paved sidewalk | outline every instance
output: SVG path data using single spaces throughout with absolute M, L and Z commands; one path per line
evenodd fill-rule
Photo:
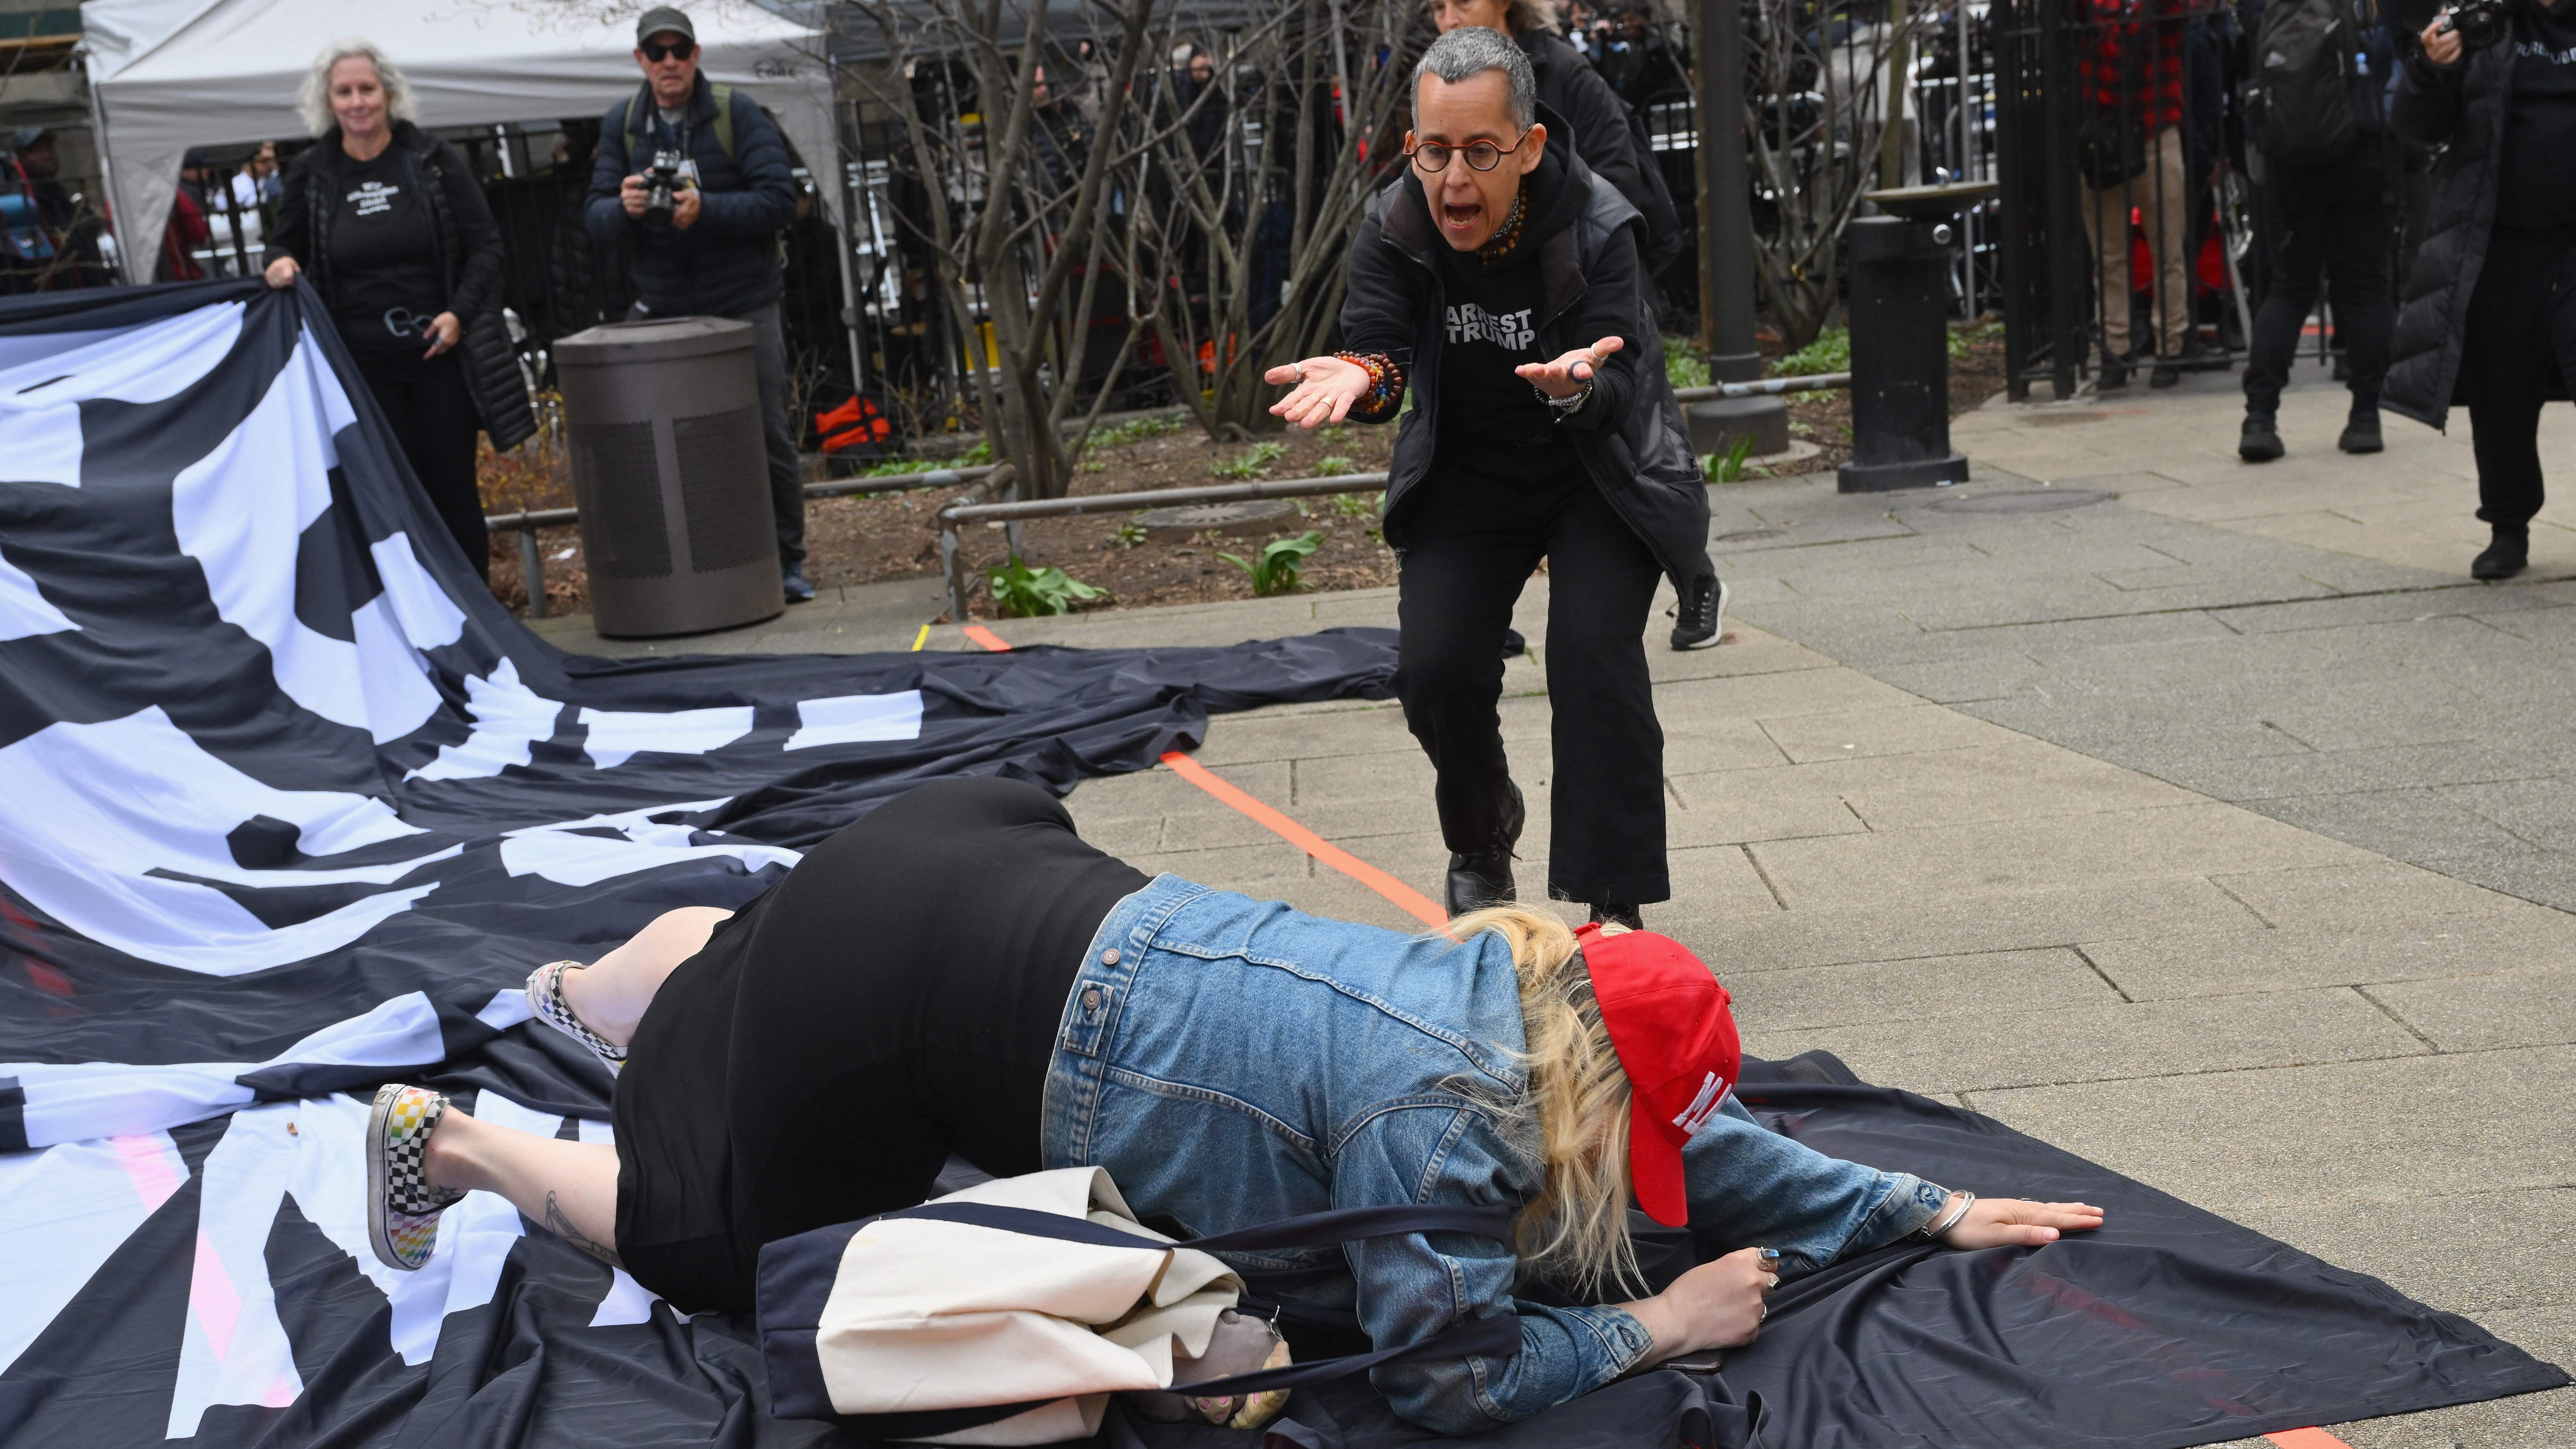
M 2465 448 L 2392 422 L 2390 456 L 2354 461 L 2329 452 L 2339 398 L 2293 393 L 2288 463 L 2232 473 L 2233 400 L 2210 394 L 1973 415 L 1958 430 L 1984 481 L 1938 495 L 1844 500 L 1821 478 L 1719 489 L 1721 562 L 1736 587 L 1736 643 L 1683 656 L 1652 646 L 1667 758 L 1676 899 L 1647 913 L 1728 977 L 1751 1052 L 1836 1051 L 1866 1077 L 1952 1098 L 2477 1321 L 2546 1358 L 2576 1364 L 2576 1265 L 2560 1227 L 2576 1207 L 2576 921 L 2565 837 L 2539 828 L 2568 787 L 2551 749 L 2570 727 L 2568 586 L 2468 587 L 2462 550 L 2423 541 L 2467 487 L 2432 464 Z M 1442 864 L 1426 768 L 1394 705 L 1349 701 L 1218 717 L 1197 759 L 1347 850 L 1436 896 Z M 1406 930 L 1416 922 L 1165 770 L 1086 782 L 1068 802 L 1088 836 L 1142 865 Z M 1393 624 L 1392 590 L 998 624 L 1013 643 L 1218 644 L 1345 624 Z M 2553 1449 L 2576 1441 L 2576 1390 L 2333 1428 L 2357 1449 Z M 1518 615 L 1533 652 L 1508 666 L 1503 719 L 1533 811 L 1520 873 L 1525 897 L 1542 892 L 1550 809 L 1543 577 Z M 885 594 L 683 648 L 904 648 L 935 611 Z M 1985 511 L 2040 484 L 2119 496 L 2043 513 Z M 2521 812 L 2502 840 L 2441 825 Z M 2360 516 L 2328 548 L 2300 531 Z M 971 647 L 940 625 L 929 648 Z

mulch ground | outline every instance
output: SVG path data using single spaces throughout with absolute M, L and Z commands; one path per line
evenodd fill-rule
M 1203 602 L 1254 597 L 1249 575 L 1218 555 L 1254 558 L 1266 542 L 1319 530 L 1326 538 L 1304 565 L 1301 590 L 1329 592 L 1394 584 L 1395 560 L 1378 535 L 1378 493 L 1298 500 L 1299 510 L 1260 535 L 1138 540 L 1128 513 L 1031 520 L 1023 528 L 1024 563 L 1059 569 L 1106 594 L 1085 608 Z M 1183 419 L 1179 431 L 1089 450 L 1072 490 L 1076 495 L 1151 491 L 1261 478 L 1285 479 L 1385 469 L 1396 431 L 1393 426 L 1358 426 L 1279 435 L 1257 444 L 1213 444 Z M 820 589 L 938 574 L 936 511 L 964 491 L 951 487 L 818 500 L 809 503 L 807 575 Z M 561 448 L 532 443 L 507 456 L 484 455 L 483 490 L 488 512 L 567 506 L 573 501 Z M 1822 453 L 1785 466 L 1784 473 L 1828 471 L 1850 456 L 1849 396 L 1833 392 L 1791 396 L 1792 434 L 1817 445 Z M 590 607 L 577 527 L 539 530 L 549 613 L 586 613 Z M 1952 416 L 1979 406 L 2003 385 L 2000 330 L 1971 333 L 1967 358 L 1952 360 Z M 500 533 L 493 538 L 490 573 L 494 595 L 518 613 L 526 613 L 518 534 Z M 982 618 L 990 606 L 979 585 L 985 571 L 1007 561 L 1006 531 L 988 524 L 960 537 L 971 578 L 979 580 L 974 611 Z

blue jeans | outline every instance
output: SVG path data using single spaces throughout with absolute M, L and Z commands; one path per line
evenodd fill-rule
M 1505 943 L 1489 934 L 1462 943 L 1326 919 L 1166 876 L 1121 902 L 1101 924 L 1068 1000 L 1045 1095 L 1042 1146 L 1045 1167 L 1105 1166 L 1140 1217 L 1170 1219 L 1195 1236 L 1338 1207 L 1416 1204 L 1524 1206 L 1544 1185 L 1541 1150 L 1512 1108 L 1527 1087 L 1517 976 Z M 1647 1357 L 1653 1342 L 1633 1316 L 1614 1306 L 1548 1307 L 1514 1297 L 1521 1265 L 1509 1245 L 1468 1235 L 1420 1234 L 1325 1249 L 1225 1256 L 1252 1277 L 1305 1272 L 1310 1283 L 1279 1295 L 1314 1307 L 1352 1311 L 1378 1348 L 1416 1341 L 1462 1318 L 1516 1314 L 1520 1352 L 1379 1368 L 1372 1379 L 1402 1416 L 1435 1431 L 1469 1434 L 1518 1420 L 1615 1379 Z M 1777 1247 L 1793 1268 L 1813 1267 L 1896 1239 L 1928 1222 L 1943 1191 L 1917 1179 L 1838 1161 L 1763 1129 L 1731 1099 L 1685 1150 L 1693 1224 L 1725 1240 Z

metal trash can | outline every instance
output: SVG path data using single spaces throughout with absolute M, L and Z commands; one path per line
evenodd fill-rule
M 726 628 L 773 617 L 785 610 L 754 357 L 754 328 L 748 323 L 709 316 L 604 324 L 558 340 L 554 347 L 597 632 L 613 636 L 662 636 Z

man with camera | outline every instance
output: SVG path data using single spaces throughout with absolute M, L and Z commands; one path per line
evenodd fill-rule
M 2431 210 L 2393 339 L 2383 406 L 2440 429 L 2453 401 L 2468 403 L 2480 494 L 2478 518 L 2491 526 L 2491 542 L 2472 562 L 2472 576 L 2486 581 L 2512 577 L 2527 564 L 2529 523 L 2544 501 L 2536 430 L 2541 406 L 2576 373 L 2576 95 L 2576 0 L 2470 0 L 2447 9 L 2419 33 L 2401 74 L 2390 119 L 2400 137 L 2421 147 L 2446 147 L 2435 164 Z
M 712 315 L 744 321 L 755 327 L 755 358 L 785 597 L 790 602 L 810 601 L 815 592 L 804 576 L 804 496 L 795 435 L 787 414 L 786 349 L 778 302 L 783 284 L 775 237 L 795 221 L 797 190 L 780 133 L 755 101 L 728 86 L 711 84 L 698 73 L 699 52 L 691 19 L 674 7 L 648 9 L 638 21 L 636 58 L 645 80 L 637 94 L 606 112 L 602 125 L 587 208 L 588 231 L 601 246 L 627 246 L 638 316 Z

